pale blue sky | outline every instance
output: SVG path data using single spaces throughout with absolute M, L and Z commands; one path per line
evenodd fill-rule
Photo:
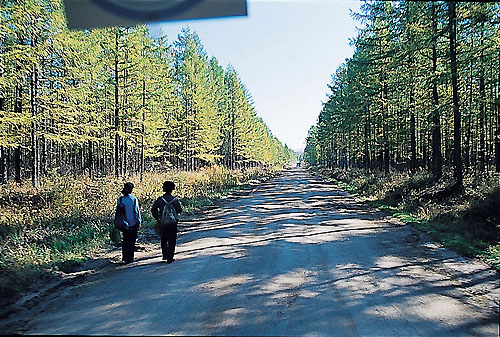
M 175 40 L 183 27 L 188 27 L 199 35 L 209 57 L 215 56 L 225 69 L 229 63 L 233 66 L 252 95 L 257 114 L 261 117 L 276 137 L 294 150 L 303 149 L 308 130 L 316 121 L 329 90 L 327 86 L 331 81 L 331 76 L 340 64 L 353 55 L 353 49 L 349 45 L 349 39 L 356 36 L 355 26 L 361 26 L 349 14 L 351 9 L 355 12 L 359 12 L 360 1 L 336 0 L 247 0 L 248 17 L 238 17 L 182 21 L 150 24 L 152 36 L 166 35 L 170 42 Z

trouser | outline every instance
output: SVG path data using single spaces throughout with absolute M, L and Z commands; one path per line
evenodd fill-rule
M 177 232 L 177 226 L 163 230 L 160 236 L 161 238 L 161 244 L 163 259 L 165 259 L 168 261 L 172 261 L 174 256 L 176 242 Z
M 134 259 L 135 244 L 137 237 L 137 229 L 130 229 L 123 231 L 122 255 L 122 260 L 126 262 L 132 262 Z

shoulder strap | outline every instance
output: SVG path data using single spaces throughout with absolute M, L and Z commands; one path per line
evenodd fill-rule
M 159 197 L 167 204 L 170 204 L 174 202 L 177 198 L 175 197 L 169 202 L 167 202 L 163 197 Z
M 137 220 L 138 220 L 139 214 L 136 213 L 136 211 L 135 213 L 137 204 L 138 202 L 136 197 L 134 200 L 134 215 Z M 140 212 L 140 210 L 137 211 Z

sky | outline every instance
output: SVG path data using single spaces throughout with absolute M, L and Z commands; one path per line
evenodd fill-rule
M 252 96 L 257 115 L 263 119 L 273 134 L 283 143 L 293 150 L 303 150 L 308 130 L 315 123 L 329 92 L 327 85 L 331 83 L 332 75 L 340 65 L 353 55 L 353 49 L 349 44 L 349 38 L 353 38 L 357 35 L 355 27 L 362 25 L 350 16 L 350 9 L 354 12 L 359 12 L 360 1 L 344 0 L 247 0 L 247 16 L 155 23 L 149 25 L 152 37 L 166 36 L 171 43 L 176 39 L 182 28 L 187 27 L 198 34 L 209 57 L 215 56 L 224 68 L 231 64 Z

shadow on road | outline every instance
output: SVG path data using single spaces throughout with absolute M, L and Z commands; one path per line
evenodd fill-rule
M 170 265 L 160 262 L 160 253 L 141 258 L 132 264 L 114 268 L 103 274 L 92 277 L 48 306 L 44 313 L 31 322 L 26 329 L 27 333 L 74 334 L 278 335 L 340 335 L 344 336 L 373 335 L 395 336 L 406 335 L 496 335 L 498 331 L 498 309 L 490 294 L 498 294 L 498 276 L 483 265 L 476 264 L 434 244 L 410 228 L 391 225 L 383 213 L 367 208 L 330 184 L 323 183 L 301 169 L 294 169 L 262 186 L 253 193 L 238 199 L 221 202 L 220 209 L 212 208 L 204 215 L 184 221 L 178 243 L 176 262 Z

